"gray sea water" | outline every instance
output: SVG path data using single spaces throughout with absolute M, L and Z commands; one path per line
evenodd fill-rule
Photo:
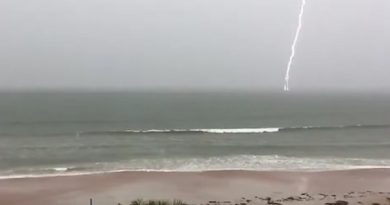
M 357 94 L 237 93 L 138 93 L 125 92 L 101 93 L 43 92 L 41 93 L 0 93 L 0 177 L 32 176 L 46 174 L 73 174 L 127 170 L 193 171 L 238 169 L 253 170 L 313 170 L 346 169 L 368 167 L 390 167 L 390 95 L 382 94 Z

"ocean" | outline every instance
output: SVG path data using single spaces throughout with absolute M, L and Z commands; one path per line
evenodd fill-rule
M 247 170 L 295 170 L 308 171 L 363 168 L 374 167 L 390 167 L 390 95 L 377 93 L 320 93 L 260 93 L 240 92 L 207 93 L 195 92 L 190 93 L 180 92 L 41 92 L 10 93 L 2 92 L 0 96 L 0 178 L 54 175 L 81 174 L 132 170 L 161 171 Z

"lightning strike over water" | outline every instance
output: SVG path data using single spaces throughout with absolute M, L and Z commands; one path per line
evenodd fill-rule
M 299 20 L 298 25 L 293 43 L 291 47 L 291 53 L 287 67 L 287 70 L 285 76 L 285 80 L 284 91 L 289 91 L 289 82 L 291 66 L 295 56 L 295 50 L 297 42 L 298 41 L 302 26 L 302 22 L 306 0 L 302 0 L 301 7 L 299 15 Z

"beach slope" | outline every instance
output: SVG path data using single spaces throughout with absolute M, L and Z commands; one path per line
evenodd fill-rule
M 0 180 L 0 205 L 43 205 L 47 204 L 54 205 L 77 205 L 89 204 L 89 199 L 93 198 L 94 204 L 98 205 L 109 204 L 128 204 L 133 200 L 138 198 L 151 199 L 181 199 L 192 204 L 262 204 L 318 204 L 333 203 L 338 200 L 346 201 L 350 204 L 367 204 L 377 203 L 385 205 L 390 204 L 390 169 L 363 169 L 359 170 L 328 171 L 320 172 L 298 172 L 276 171 L 218 171 L 196 172 L 124 172 L 68 176 L 59 176 L 28 178 L 13 178 Z

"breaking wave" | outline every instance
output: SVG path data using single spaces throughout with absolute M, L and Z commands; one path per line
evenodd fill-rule
M 390 125 L 384 124 L 386 125 L 367 125 L 358 124 L 354 125 L 350 125 L 330 126 L 311 126 L 289 127 L 280 127 L 258 128 L 243 128 L 221 129 L 214 128 L 210 129 L 144 129 L 146 130 L 140 129 L 133 129 L 118 131 L 102 131 L 82 132 L 78 133 L 79 135 L 84 134 L 138 134 L 142 133 L 155 134 L 162 134 L 166 133 L 171 134 L 200 134 L 204 133 L 217 134 L 251 134 L 268 133 L 285 132 L 296 131 L 319 130 L 324 130 L 347 129 L 365 129 L 386 128 L 390 128 Z
M 62 167 L 42 168 L 13 170 L 9 170 L 0 174 L 0 179 L 15 178 L 27 178 L 45 176 L 79 175 L 103 173 L 134 171 L 139 171 L 180 172 L 191 172 L 214 171 L 235 170 L 258 171 L 318 171 L 341 170 L 354 169 L 377 168 L 390 168 L 390 159 L 373 159 L 351 158 L 314 158 L 292 157 L 276 155 L 235 155 L 233 156 L 214 157 L 202 158 L 197 157 L 193 158 L 171 158 L 149 159 L 135 159 L 127 161 L 115 162 L 104 162 L 85 164 L 80 164 L 76 166 Z

